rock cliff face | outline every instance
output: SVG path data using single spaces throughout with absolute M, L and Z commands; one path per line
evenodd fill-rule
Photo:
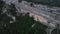
M 17 9 L 19 13 L 25 13 L 29 12 L 31 16 L 32 15 L 36 20 L 43 22 L 42 24 L 43 24 L 47 25 L 49 21 L 50 23 L 50 25 L 48 26 L 55 27 L 56 27 L 56 24 L 60 22 L 60 8 L 56 7 L 47 7 L 49 6 L 38 4 L 40 5 L 32 4 L 35 6 L 31 7 L 29 2 L 23 1 L 20 3 L 16 0 L 10 0 L 6 1 L 8 0 L 2 0 L 4 1 L 8 4 L 12 3 L 16 5 L 15 6 Z

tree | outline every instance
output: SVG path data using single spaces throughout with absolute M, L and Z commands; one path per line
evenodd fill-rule
M 5 2 L 1 0 L 0 1 L 0 15 L 2 12 L 3 7 L 5 4 Z
M 18 2 L 22 2 L 22 0 L 18 0 Z
M 35 27 L 32 28 L 29 32 L 29 34 L 47 34 L 47 32 L 45 31 L 47 27 L 47 26 L 44 25 L 38 22 L 37 21 Z
M 12 2 L 11 5 L 8 5 L 9 8 L 7 8 L 7 13 L 12 15 L 15 16 L 16 16 L 17 13 L 16 12 L 17 10 L 14 4 Z
M 6 29 L 2 29 L 3 32 L 1 33 L 9 34 L 10 33 L 11 34 L 46 34 L 45 30 L 46 28 L 47 27 L 37 22 L 32 18 L 34 17 L 29 17 L 29 15 L 21 16 L 23 15 L 19 16 L 17 20 L 16 21 L 16 22 L 10 24 L 6 27 L 4 28 Z M 36 23 L 36 24 L 32 29 L 32 24 L 33 24 Z M 8 33 L 7 33 L 7 32 L 8 32 Z
M 50 33 L 54 34 L 57 34 L 57 29 L 55 29 Z M 58 34 L 60 33 L 60 30 L 58 30 Z
M 34 6 L 32 2 L 30 5 L 32 8 Z

